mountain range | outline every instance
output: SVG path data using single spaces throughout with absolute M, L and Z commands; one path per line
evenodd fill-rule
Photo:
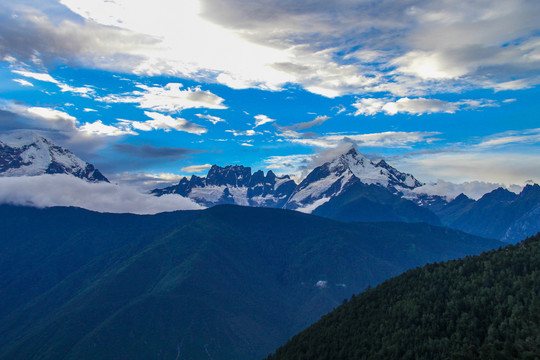
M 233 204 L 249 206 L 259 206 L 280 208 L 315 214 L 343 221 L 387 221 L 424 222 L 439 225 L 440 221 L 431 211 L 404 197 L 419 198 L 411 191 L 423 185 L 411 175 L 400 172 L 383 161 L 373 162 L 357 151 L 353 146 L 349 146 L 332 160 L 314 168 L 298 185 L 287 175 L 278 178 L 271 170 L 266 175 L 260 170 L 252 174 L 251 168 L 238 165 L 222 167 L 215 165 L 211 167 L 206 177 L 192 176 L 189 180 L 184 177 L 177 185 L 151 191 L 154 195 L 177 194 L 187 197 L 204 206 L 212 206 L 220 204 Z
M 518 195 L 503 188 L 498 188 L 486 194 L 477 201 L 467 198 L 463 193 L 445 206 L 435 211 L 445 225 L 476 235 L 515 243 L 540 231 L 540 186 L 536 184 L 528 184 Z
M 352 295 L 406 270 L 431 262 L 457 258 L 498 247 L 500 242 L 422 223 L 345 223 L 289 210 L 223 205 L 200 211 L 184 211 L 147 215 L 97 213 L 77 208 L 55 208 L 41 209 L 0 205 L 0 249 L 0 359 L 170 359 L 252 359 L 261 358 Z
M 519 195 L 502 188 L 496 189 L 475 201 L 462 194 L 449 201 L 445 196 L 422 194 L 422 184 L 413 175 L 401 172 L 382 160 L 374 162 L 360 153 L 352 145 L 344 148 L 330 160 L 315 168 L 298 184 L 287 175 L 278 176 L 271 171 L 265 173 L 260 170 L 252 173 L 251 168 L 240 165 L 212 166 L 205 178 L 194 175 L 189 179 L 184 176 L 177 185 L 151 191 L 153 195 L 177 194 L 189 198 L 205 207 L 223 204 L 290 209 L 343 221 L 388 221 L 425 222 L 435 225 L 444 225 L 480 236 L 514 242 L 540 231 L 540 187 L 535 184 L 526 186 Z M 0 176 L 38 176 L 44 174 L 69 174 L 91 182 L 108 181 L 106 177 L 92 165 L 78 158 L 70 151 L 37 134 L 30 132 L 17 132 L 0 138 Z

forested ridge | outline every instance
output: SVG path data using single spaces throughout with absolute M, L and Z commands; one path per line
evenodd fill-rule
M 431 264 L 411 270 L 380 285 L 351 298 L 312 326 L 294 337 L 266 360 L 304 359 L 540 359 L 540 233 L 520 243 L 459 260 Z

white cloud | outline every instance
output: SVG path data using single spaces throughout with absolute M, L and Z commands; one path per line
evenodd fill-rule
M 390 115 L 394 115 L 398 113 L 420 114 L 427 113 L 438 113 L 436 112 L 454 113 L 458 109 L 458 105 L 455 103 L 434 99 L 417 98 L 417 99 L 402 98 L 394 102 L 387 103 L 383 107 L 383 111 Z
M 262 133 L 251 129 L 249 129 L 245 131 L 230 130 L 226 130 L 224 131 L 229 132 L 231 133 L 235 136 L 249 136 L 262 135 Z
M 345 112 L 347 110 L 345 106 L 341 105 L 339 105 L 331 109 L 336 111 L 336 114 L 339 114 Z
M 170 115 L 166 115 L 155 112 L 144 111 L 145 115 L 153 119 L 142 122 L 140 121 L 120 120 L 123 124 L 128 124 L 137 130 L 144 131 L 148 131 L 161 129 L 165 131 L 169 131 L 172 129 L 179 131 L 183 131 L 199 135 L 207 132 L 207 129 L 201 126 L 182 118 L 174 118 Z
M 184 109 L 193 108 L 225 109 L 227 108 L 223 103 L 224 99 L 208 91 L 204 91 L 199 87 L 195 87 L 182 90 L 183 85 L 179 83 L 169 83 L 163 87 L 152 87 L 144 85 L 137 85 L 143 90 L 119 95 L 112 95 L 100 98 L 96 100 L 111 103 L 137 103 L 140 108 L 172 113 L 179 112 Z
M 315 119 L 310 121 L 298 123 L 289 126 L 283 127 L 281 127 L 280 130 L 304 130 L 311 128 L 315 126 L 319 126 L 331 118 L 327 116 L 317 116 Z
M 12 72 L 22 76 L 34 79 L 39 81 L 48 82 L 55 84 L 59 84 L 59 81 L 58 81 L 48 74 L 46 73 L 39 73 L 27 71 L 19 70 L 12 70 Z
M 26 80 L 22 79 L 13 79 L 13 81 L 18 83 L 22 86 L 33 87 L 34 85 L 30 82 Z
M 245 142 L 240 144 L 242 146 L 250 147 L 252 147 L 255 145 L 248 143 Z
M 540 83 L 540 77 L 535 77 L 531 79 L 520 79 L 497 83 L 490 81 L 486 83 L 486 87 L 492 87 L 495 91 L 516 90 L 528 89 Z
M 83 111 L 86 112 L 97 112 L 97 110 L 89 108 L 84 108 Z
M 122 126 L 125 124 L 119 124 L 122 125 L 118 127 L 116 126 L 103 124 L 101 120 L 98 120 L 93 123 L 87 123 L 81 126 L 80 126 L 79 130 L 84 133 L 87 133 L 95 135 L 114 136 L 120 136 L 129 134 L 134 135 L 138 134 L 132 130 L 127 126 Z
M 535 129 L 529 129 L 518 131 L 509 131 L 502 133 L 492 135 L 485 138 L 476 146 L 482 148 L 497 147 L 501 147 L 509 145 L 526 144 L 531 144 L 540 143 L 540 128 Z
M 491 100 L 482 99 L 478 100 L 470 99 L 461 100 L 456 102 L 451 102 L 437 99 L 417 98 L 409 98 L 405 97 L 395 101 L 387 98 L 366 98 L 358 99 L 357 102 L 352 104 L 357 110 L 354 115 L 356 116 L 363 115 L 374 115 L 383 111 L 387 115 L 395 115 L 399 113 L 406 113 L 415 115 L 435 113 L 454 113 L 459 110 L 478 109 L 476 108 L 499 106 Z
M 201 207 L 189 199 L 176 195 L 167 195 L 159 197 L 141 193 L 133 187 L 116 185 L 107 183 L 90 183 L 69 175 L 59 174 L 55 175 L 46 175 L 31 177 L 0 177 L 0 202 L 12 204 L 41 207 L 62 206 L 74 206 L 100 212 L 150 214 L 167 211 L 201 209 Z
M 272 119 L 265 115 L 259 114 L 260 115 L 255 115 L 254 117 L 256 121 L 255 122 L 255 128 L 264 124 L 277 121 L 274 119 Z
M 363 115 L 374 115 L 382 111 L 386 100 L 381 98 L 363 98 L 358 100 L 351 105 L 358 109 L 357 110 L 354 115 L 356 116 Z
M 70 115 L 65 112 L 59 110 L 41 107 L 30 107 L 26 109 L 26 113 L 51 121 L 63 121 L 75 124 L 77 122 L 76 118 Z
M 219 117 L 205 114 L 196 114 L 197 117 L 210 121 L 214 125 L 220 122 L 226 122 L 225 120 Z
M 61 82 L 54 78 L 50 75 L 46 73 L 39 73 L 21 70 L 12 70 L 12 72 L 20 75 L 40 81 L 52 83 L 58 86 L 61 92 L 69 92 L 77 94 L 81 96 L 87 97 L 95 91 L 89 86 L 77 87 L 73 87 L 65 83 Z M 33 86 L 32 84 L 29 86 Z
M 61 84 L 57 84 L 62 92 L 69 92 L 77 94 L 84 97 L 90 97 L 89 94 L 92 94 L 95 90 L 88 86 L 77 87 L 73 87 L 69 85 L 63 83 L 59 83 Z
M 194 165 L 186 167 L 184 167 L 180 170 L 187 172 L 188 173 L 199 173 L 208 170 L 213 165 L 209 164 L 205 164 L 203 165 Z

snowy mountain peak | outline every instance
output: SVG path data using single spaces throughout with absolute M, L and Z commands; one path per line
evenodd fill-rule
M 39 134 L 31 131 L 19 131 L 2 135 L 0 137 L 0 176 L 36 176 L 46 174 L 69 174 L 92 182 L 103 181 L 108 182 L 108 180 L 92 165 L 82 160 L 76 156 L 70 151 L 62 147 L 55 144 Z
M 333 159 L 314 169 L 299 185 L 287 203 L 286 208 L 310 212 L 330 199 L 340 194 L 349 187 L 357 183 L 361 183 L 369 185 L 377 185 L 385 188 L 397 195 L 403 195 L 413 189 L 423 185 L 411 175 L 398 171 L 383 160 L 375 163 L 359 152 L 353 145 L 346 147 Z
M 42 144 L 45 146 L 53 146 L 54 144 L 50 141 L 38 133 L 32 131 L 26 130 L 17 131 L 3 134 L 0 135 L 0 141 L 6 145 L 15 148 L 20 148 L 34 144 Z

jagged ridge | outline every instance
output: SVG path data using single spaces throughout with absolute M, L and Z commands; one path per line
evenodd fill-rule
M 194 175 L 189 180 L 184 176 L 177 185 L 161 189 L 155 189 L 151 193 L 160 196 L 166 194 L 178 194 L 191 199 L 205 206 L 212 206 L 220 204 L 233 204 L 251 206 L 276 207 L 282 207 L 285 203 L 297 184 L 287 176 L 278 177 L 272 171 L 268 171 L 266 175 L 261 170 L 251 173 L 251 168 L 238 165 L 229 165 L 225 167 L 213 165 L 205 178 Z

